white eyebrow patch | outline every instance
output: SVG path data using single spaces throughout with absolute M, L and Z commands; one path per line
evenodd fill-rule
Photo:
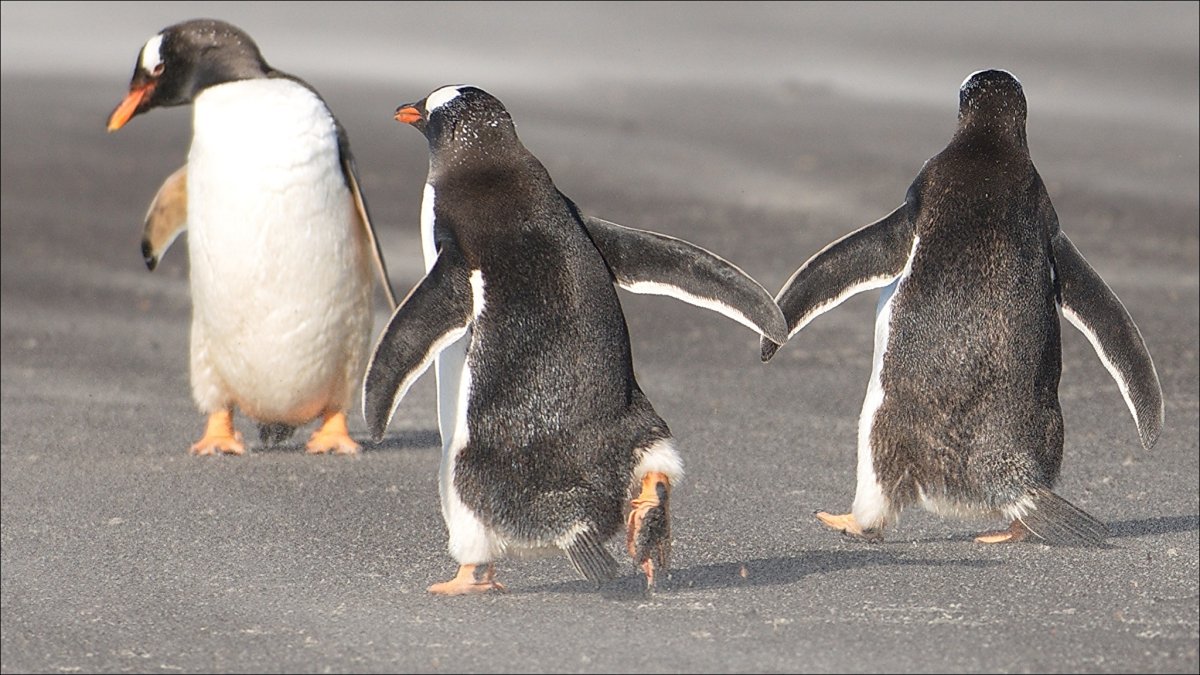
M 447 86 L 439 89 L 428 96 L 425 103 L 426 113 L 430 114 L 436 109 L 457 97 L 461 93 L 459 86 Z
M 143 48 L 141 56 L 141 69 L 151 72 L 162 63 L 161 46 L 163 39 L 162 33 L 154 36 L 148 40 Z

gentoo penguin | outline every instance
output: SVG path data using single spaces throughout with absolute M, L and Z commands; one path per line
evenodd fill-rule
M 364 373 L 372 328 L 372 265 L 392 308 L 396 306 L 359 184 L 346 133 L 316 91 L 304 81 L 268 66 L 253 40 L 239 28 L 220 21 L 203 19 L 173 24 L 148 40 L 139 53 L 128 94 L 109 118 L 108 131 L 116 131 L 136 115 L 158 107 L 193 104 L 193 135 L 187 165 L 168 177 L 147 213 L 141 252 L 151 271 L 174 238 L 187 227 L 193 316 L 191 334 L 191 377 L 194 400 L 209 420 L 203 437 L 191 447 L 192 454 L 243 453 L 246 447 L 233 424 L 234 407 L 258 422 L 261 440 L 271 445 L 288 439 L 296 427 L 321 417 L 322 424 L 306 444 L 310 453 L 354 454 L 360 447 L 349 435 L 345 416 Z
M 439 486 L 450 551 L 461 567 L 453 580 L 429 587 L 436 594 L 461 594 L 503 588 L 494 579 L 494 561 L 507 554 L 561 549 L 583 577 L 598 582 L 616 575 L 616 562 L 604 545 L 625 525 L 627 549 L 651 586 L 670 556 L 669 494 L 682 476 L 682 464 L 667 426 L 640 389 L 634 376 L 628 331 L 614 284 L 631 290 L 671 295 L 722 313 L 775 340 L 785 339 L 784 318 L 768 293 L 744 272 L 716 255 L 681 240 L 621 226 L 585 215 L 557 189 L 546 169 L 519 140 L 512 119 L 500 101 L 478 87 L 447 86 L 397 110 L 395 118 L 422 131 L 430 147 L 430 164 L 421 217 L 430 241 L 430 270 L 395 311 L 376 345 L 364 382 L 363 409 L 371 433 L 379 440 L 406 391 L 440 353 L 439 388 L 445 438 Z M 443 350 L 461 340 L 460 360 L 453 363 Z
M 986 543 L 1021 540 L 1028 532 L 1047 542 L 1084 545 L 1101 543 L 1108 534 L 1103 524 L 1051 491 L 1060 475 L 1064 428 L 1058 398 L 1061 361 L 1058 309 L 1085 334 L 1116 381 L 1135 420 L 1144 446 L 1152 447 L 1162 427 L 1163 407 L 1158 377 L 1142 338 L 1127 310 L 1060 229 L 1055 210 L 1028 151 L 1025 126 L 1028 107 L 1020 82 L 1006 71 L 986 70 L 970 75 L 960 87 L 957 129 L 946 148 L 926 162 L 909 188 L 904 203 L 885 218 L 834 241 L 803 264 L 776 296 L 788 322 L 790 336 L 855 293 L 883 287 L 876 314 L 873 366 L 859 424 L 856 495 L 849 515 L 816 514 L 829 527 L 856 535 L 878 538 L 905 506 L 915 503 L 940 514 L 1000 517 L 1011 523 L 1007 530 L 982 534 L 975 541 Z M 779 346 L 763 340 L 762 359 L 769 360 Z

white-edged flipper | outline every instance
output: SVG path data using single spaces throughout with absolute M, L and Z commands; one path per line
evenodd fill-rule
M 400 304 L 392 315 L 373 352 L 363 385 L 362 412 L 375 441 L 381 440 L 396 408 L 409 388 L 429 366 L 440 351 L 466 333 L 473 316 L 473 301 L 470 274 L 465 262 L 454 246 L 444 244 L 437 261 L 427 274 Z
M 787 322 L 787 335 L 789 339 L 816 317 L 834 308 L 856 293 L 888 286 L 904 271 L 911 253 L 915 231 L 906 202 L 883 219 L 859 229 L 833 242 L 811 257 L 794 273 L 775 298 Z M 765 363 L 772 357 L 784 341 L 771 341 L 763 339 L 762 344 L 762 359 Z
M 187 227 L 187 165 L 185 164 L 167 178 L 157 192 L 145 217 L 141 249 L 146 266 L 151 272 L 155 269 L 162 256 L 175 240 Z
M 735 265 L 713 253 L 686 241 L 660 234 L 626 227 L 597 218 L 584 216 L 583 221 L 590 236 L 612 273 L 618 286 L 634 293 L 666 295 L 700 307 L 715 311 L 756 331 L 766 339 L 782 341 L 786 332 L 783 315 L 768 292 L 756 281 Z
M 1063 232 L 1059 231 L 1051 241 L 1060 288 L 1060 304 L 1064 317 L 1087 337 L 1104 365 L 1116 382 L 1137 425 L 1142 444 L 1148 450 L 1155 444 L 1163 426 L 1164 410 L 1160 382 L 1154 365 L 1139 330 L 1122 303 L 1093 268 L 1087 262 Z

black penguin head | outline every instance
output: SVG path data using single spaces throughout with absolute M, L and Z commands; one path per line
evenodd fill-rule
M 169 26 L 148 40 L 139 53 L 127 95 L 110 116 L 108 126 L 110 132 L 120 128 L 133 117 L 156 107 L 176 106 L 190 103 L 199 92 L 210 86 L 231 81 L 264 77 L 271 71 L 253 40 L 245 32 L 230 24 L 218 20 L 196 19 Z
M 960 87 L 959 128 L 985 127 L 997 131 L 1016 134 L 1020 139 L 1024 140 L 1027 111 L 1027 103 L 1020 81 L 1006 70 L 980 70 L 969 76 Z
M 484 90 L 472 86 L 452 85 L 439 88 L 420 101 L 400 106 L 393 117 L 420 130 L 429 142 L 431 152 L 435 159 L 440 155 L 486 155 L 521 147 L 510 115 L 502 103 Z

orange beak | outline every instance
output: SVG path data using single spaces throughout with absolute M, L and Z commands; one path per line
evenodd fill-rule
M 132 87 L 127 95 L 111 114 L 108 122 L 107 131 L 112 132 L 121 128 L 135 115 L 141 102 L 153 92 L 156 83 L 151 81 L 139 86 Z
M 393 118 L 402 123 L 411 124 L 420 120 L 422 116 L 419 110 L 413 106 L 409 105 L 398 108 Z

